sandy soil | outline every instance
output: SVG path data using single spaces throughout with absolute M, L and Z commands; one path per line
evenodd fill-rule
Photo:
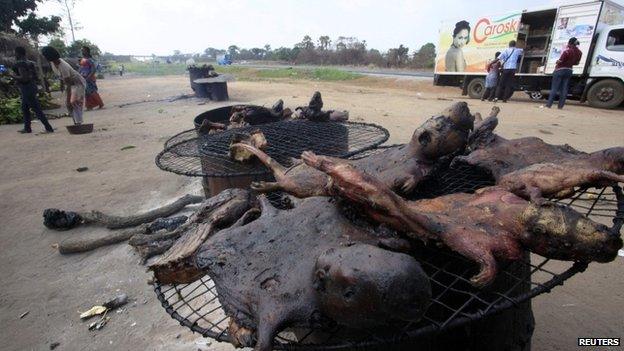
M 64 127 L 71 122 L 68 118 L 51 121 L 58 131 L 52 135 L 23 135 L 16 133 L 20 125 L 0 126 L 0 237 L 2 244 L 0 258 L 0 350 L 47 350 L 52 342 L 61 343 L 57 350 L 184 350 L 231 349 L 228 345 L 206 342 L 178 324 L 164 312 L 147 282 L 149 276 L 129 246 L 122 244 L 83 254 L 62 257 L 51 246 L 67 237 L 103 235 L 106 229 L 82 228 L 66 232 L 54 232 L 43 227 L 41 213 L 47 207 L 87 210 L 100 209 L 119 214 L 147 210 L 189 192 L 200 193 L 199 181 L 158 170 L 153 160 L 168 136 L 192 127 L 193 116 L 221 104 L 190 99 L 173 102 L 147 102 L 119 108 L 119 104 L 165 98 L 189 92 L 187 77 L 172 76 L 153 78 L 126 77 L 105 79 L 98 83 L 107 109 L 86 113 L 85 120 L 95 124 L 95 133 L 86 135 L 69 135 Z M 304 104 L 315 90 L 322 91 L 326 107 L 349 109 L 352 119 L 381 124 L 391 132 L 390 143 L 406 142 L 417 125 L 454 101 L 462 99 L 457 88 L 434 88 L 428 80 L 366 78 L 358 81 L 337 83 L 292 81 L 236 82 L 229 84 L 232 101 L 268 104 L 281 97 L 289 107 Z M 533 301 L 537 322 L 533 350 L 569 350 L 575 347 L 577 337 L 624 337 L 624 261 L 620 256 L 615 262 L 603 265 L 595 264 L 551 293 L 537 298 Z M 501 106 L 499 133 L 509 138 L 536 135 L 551 143 L 568 143 L 577 148 L 588 151 L 624 144 L 624 112 L 594 109 L 572 102 L 563 111 L 542 109 L 519 94 L 515 100 Z M 114 313 L 108 325 L 99 332 L 87 331 L 87 323 L 79 320 L 77 313 L 118 293 L 126 292 L 132 301 L 119 313 Z M 469 100 L 471 109 L 487 114 L 492 104 Z M 88 172 L 78 173 L 76 167 L 89 166 Z M 35 122 L 34 131 L 42 130 L 41 125 Z M 121 151 L 127 144 L 137 147 Z

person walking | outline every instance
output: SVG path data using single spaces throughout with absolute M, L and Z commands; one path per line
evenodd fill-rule
M 16 62 L 11 70 L 15 71 L 12 75 L 16 81 L 20 92 L 22 115 L 23 113 L 24 128 L 18 132 L 23 133 L 31 133 L 31 114 L 30 109 L 32 109 L 37 117 L 43 125 L 46 133 L 51 133 L 55 131 L 49 123 L 43 112 L 37 97 L 38 88 L 37 85 L 38 78 L 35 63 L 26 59 L 26 51 L 24 47 L 19 46 L 15 48 L 15 54 Z
M 494 60 L 486 65 L 486 69 L 487 75 L 485 81 L 485 90 L 481 98 L 481 101 L 487 100 L 492 102 L 495 97 L 495 92 L 499 76 L 499 73 L 501 65 L 499 60 L 500 52 L 496 52 Z
M 96 105 L 99 109 L 103 108 L 104 104 L 98 92 L 98 88 L 96 83 L 97 63 L 92 57 L 90 48 L 86 46 L 82 46 L 81 52 L 83 57 L 80 61 L 80 65 L 79 72 L 86 81 L 85 98 L 85 103 L 87 110 L 92 110 Z
M 559 95 L 558 109 L 562 109 L 564 107 L 569 87 L 570 79 L 573 73 L 573 66 L 578 65 L 582 57 L 582 53 L 580 49 L 578 49 L 579 41 L 574 37 L 569 39 L 566 49 L 561 53 L 560 58 L 556 61 L 556 65 L 553 74 L 551 88 L 547 104 L 545 105 L 547 108 L 551 108 L 554 101 L 555 95 Z
M 502 71 L 498 85 L 495 101 L 501 100 L 505 102 L 513 95 L 515 82 L 514 81 L 515 74 L 518 68 L 518 62 L 523 53 L 523 49 L 516 47 L 516 40 L 511 40 L 508 45 L 508 48 L 503 51 L 499 57 L 502 64 Z
M 60 58 L 60 53 L 54 48 L 46 45 L 41 51 L 46 60 L 50 62 L 53 70 L 56 74 L 60 76 L 66 87 L 66 105 L 73 119 L 75 124 L 82 124 L 83 118 L 83 108 L 85 97 L 85 91 L 86 83 L 83 77 L 68 64 L 67 62 Z

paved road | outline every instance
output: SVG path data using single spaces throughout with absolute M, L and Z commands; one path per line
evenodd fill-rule
M 429 78 L 433 78 L 433 72 L 425 72 L 406 70 L 382 69 L 381 68 L 375 69 L 345 66 L 328 66 L 332 68 L 349 72 L 368 75 L 397 77 Z M 234 64 L 236 65 L 261 69 L 275 69 L 292 67 L 301 68 L 307 68 L 312 69 L 316 68 L 329 67 L 327 66 L 297 65 L 298 66 L 275 64 L 277 65 L 267 65 L 251 63 L 244 63 L 240 64 Z

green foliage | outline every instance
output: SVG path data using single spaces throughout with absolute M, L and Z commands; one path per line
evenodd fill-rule
M 186 64 L 182 63 L 176 63 L 168 64 L 164 63 L 148 62 L 129 62 L 124 64 L 125 73 L 132 73 L 140 75 L 149 76 L 177 75 L 185 74 L 186 70 Z M 119 65 L 113 65 L 116 67 Z
M 9 124 L 20 123 L 22 122 L 21 103 L 20 98 L 0 98 L 0 125 L 5 124 Z
M 9 32 L 13 32 L 12 25 L 20 18 L 26 15 L 31 11 L 35 10 L 37 6 L 37 0 L 2 0 L 0 3 L 0 31 Z
M 236 66 L 217 66 L 216 71 L 221 74 L 225 73 L 234 75 L 236 79 L 243 80 L 283 79 L 287 78 L 292 79 L 312 80 L 331 81 L 340 81 L 358 79 L 363 75 L 330 68 L 317 68 L 313 69 L 303 68 L 292 68 L 258 69 Z
M 60 27 L 61 18 L 57 16 L 43 17 L 39 17 L 32 12 L 31 11 L 26 18 L 16 21 L 16 24 L 19 29 L 19 35 L 29 36 L 37 43 L 39 36 L 57 33 L 61 32 L 61 25 Z
M 23 119 L 21 108 L 21 101 L 20 97 L 9 97 L 11 98 L 0 97 L 0 125 L 7 124 L 11 124 L 22 123 Z M 39 99 L 41 106 L 43 110 L 58 108 L 61 107 L 57 104 L 53 103 L 51 97 L 45 94 L 40 94 Z
M 50 40 L 50 41 L 47 46 L 50 46 L 54 48 L 60 53 L 61 57 L 67 57 L 68 51 L 67 47 L 65 43 L 62 39 L 57 37 Z
M 90 48 L 92 56 L 95 57 L 99 56 L 101 52 L 98 46 L 86 39 L 80 39 L 82 40 L 77 40 L 72 43 L 67 48 L 67 57 L 82 57 L 81 50 L 84 45 Z
M 436 54 L 435 49 L 435 45 L 431 43 L 427 43 L 421 47 L 419 51 L 414 54 L 413 61 L 413 65 L 418 68 L 433 68 Z

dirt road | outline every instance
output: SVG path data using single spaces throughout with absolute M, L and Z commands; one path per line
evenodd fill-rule
M 189 92 L 187 77 L 170 76 L 154 78 L 123 77 L 103 79 L 98 83 L 107 109 L 85 113 L 85 121 L 95 123 L 95 133 L 86 135 L 69 135 L 63 126 L 71 123 L 68 118 L 51 121 L 58 131 L 52 135 L 18 135 L 19 125 L 0 126 L 0 199 L 0 266 L 0 350 L 48 350 L 51 343 L 60 342 L 59 350 L 184 350 L 231 349 L 229 345 L 206 342 L 177 324 L 163 310 L 147 282 L 149 276 L 129 246 L 122 244 L 83 254 L 61 256 L 51 246 L 67 237 L 95 236 L 105 233 L 104 229 L 82 228 L 66 232 L 53 232 L 43 227 L 41 213 L 47 207 L 85 210 L 99 209 L 118 214 L 151 209 L 185 193 L 201 193 L 198 180 L 160 171 L 153 162 L 167 137 L 192 127 L 192 118 L 205 110 L 223 105 L 191 99 L 168 102 L 148 102 Z M 391 132 L 390 143 L 406 142 L 416 126 L 461 97 L 458 89 L 432 87 L 429 82 L 366 78 L 354 81 L 335 83 L 295 81 L 232 82 L 229 86 L 231 99 L 236 102 L 270 104 L 282 97 L 288 107 L 305 104 L 316 89 L 322 92 L 326 107 L 348 109 L 352 120 L 379 123 Z M 603 265 L 596 264 L 549 294 L 538 297 L 533 301 L 537 322 L 533 350 L 573 350 L 578 337 L 624 337 L 624 259 L 619 257 L 615 262 Z M 536 104 L 519 95 L 519 100 L 501 104 L 499 133 L 508 138 L 536 135 L 551 143 L 566 143 L 587 152 L 624 143 L 624 112 L 594 109 L 571 102 L 564 111 L 541 109 Z M 113 313 L 109 324 L 100 331 L 87 331 L 87 323 L 79 320 L 78 313 L 119 293 L 126 292 L 132 301 L 120 312 Z M 492 104 L 469 100 L 471 109 L 486 114 Z M 147 100 L 121 108 L 116 105 Z M 85 166 L 90 170 L 80 173 L 75 168 Z M 34 131 L 42 130 L 41 125 L 35 122 Z M 130 144 L 136 148 L 121 150 Z

